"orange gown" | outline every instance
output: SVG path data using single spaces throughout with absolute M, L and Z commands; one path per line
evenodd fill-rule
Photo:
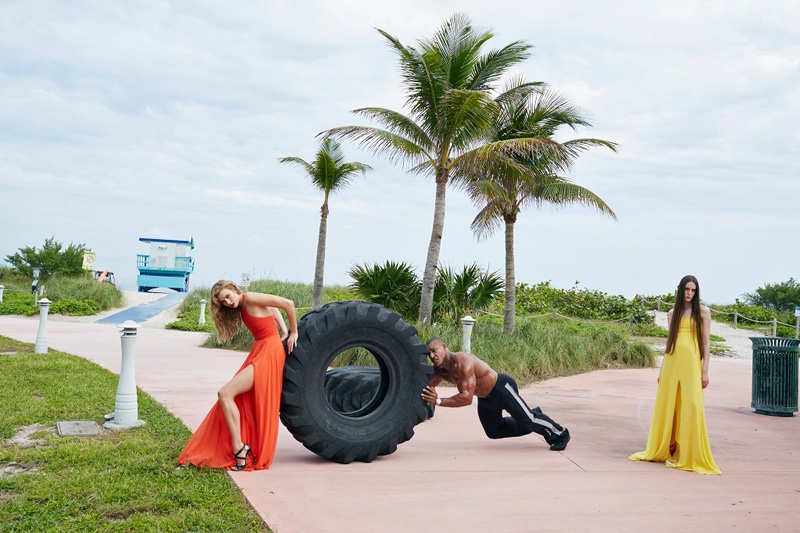
M 240 412 L 242 442 L 249 444 L 255 457 L 255 463 L 248 457 L 246 470 L 267 469 L 272 462 L 277 442 L 280 403 L 285 352 L 274 317 L 252 317 L 242 305 L 241 313 L 244 324 L 251 331 L 255 340 L 247 357 L 236 374 L 252 363 L 254 370 L 254 383 L 252 389 L 237 396 L 235 400 Z M 185 446 L 178 459 L 179 463 L 211 468 L 230 468 L 235 465 L 229 429 L 218 400 Z

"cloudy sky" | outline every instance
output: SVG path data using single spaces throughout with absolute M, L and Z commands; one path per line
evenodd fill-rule
M 532 283 L 549 280 L 560 288 L 579 286 L 627 296 L 670 293 L 685 273 L 698 275 L 705 302 L 726 303 L 763 285 L 800 277 L 797 204 L 800 193 L 800 41 L 797 36 L 798 0 L 548 1 L 303 1 L 110 1 L 2 0 L 0 24 L 0 259 L 53 236 L 62 243 L 84 243 L 97 253 L 97 267 L 113 270 L 121 287 L 135 291 L 136 253 L 149 253 L 139 237 L 195 240 L 193 287 L 209 286 L 219 278 L 268 278 L 311 283 L 322 197 L 297 168 L 277 163 L 281 156 L 313 159 L 321 130 L 361 122 L 350 110 L 368 105 L 403 110 L 397 59 L 375 28 L 383 29 L 408 45 L 429 36 L 454 12 L 466 13 L 476 26 L 493 29 L 492 49 L 522 39 L 533 45 L 532 57 L 513 72 L 531 80 L 544 81 L 585 110 L 593 125 L 564 137 L 599 137 L 619 144 L 619 153 L 599 149 L 584 155 L 568 177 L 602 197 L 616 211 L 618 221 L 576 208 L 523 211 L 516 228 L 517 281 Z M 351 144 L 344 144 L 345 158 L 370 164 L 374 170 L 331 199 L 325 283 L 349 284 L 348 269 L 355 264 L 405 260 L 422 272 L 430 234 L 434 194 L 433 179 L 414 175 Z M 468 227 L 477 210 L 459 191 L 449 191 L 441 263 L 458 268 L 473 262 L 503 272 L 503 234 L 477 242 Z

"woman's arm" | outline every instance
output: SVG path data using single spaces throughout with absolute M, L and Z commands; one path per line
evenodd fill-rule
M 670 309 L 667 313 L 667 331 L 669 331 L 674 308 Z M 663 368 L 663 358 L 662 360 L 662 364 L 659 370 L 659 374 L 657 380 L 658 384 L 659 382 L 660 384 L 661 372 Z M 664 358 L 668 355 L 665 353 Z
M 274 295 L 262 293 L 252 293 L 248 292 L 245 305 L 247 305 L 248 313 L 254 316 L 259 316 L 264 317 L 272 315 L 272 311 L 266 308 L 273 307 L 282 309 L 286 314 L 289 324 L 289 333 L 287 341 L 287 350 L 290 354 L 297 342 L 298 335 L 297 326 L 297 321 L 294 302 L 289 299 Z
M 288 330 L 282 314 L 278 308 L 272 307 L 273 314 L 278 325 L 281 331 L 281 341 L 285 340 L 288 336 Z
M 705 388 L 709 385 L 709 378 L 708 373 L 710 357 L 710 310 L 705 306 L 701 306 L 701 320 L 703 332 L 702 345 L 700 348 L 702 356 L 702 366 L 701 377 L 702 387 Z

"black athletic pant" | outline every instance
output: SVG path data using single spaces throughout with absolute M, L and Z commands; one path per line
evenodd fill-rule
M 552 444 L 556 437 L 562 433 L 563 427 L 558 424 L 542 412 L 538 407 L 531 410 L 519 394 L 517 385 L 514 379 L 504 374 L 498 374 L 497 383 L 487 397 L 478 399 L 478 416 L 486 434 L 491 439 L 497 439 L 522 436 L 534 432 L 542 435 L 548 444 Z M 512 416 L 503 417 L 503 410 L 507 412 Z

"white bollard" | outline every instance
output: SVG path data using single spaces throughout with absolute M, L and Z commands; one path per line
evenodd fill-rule
M 462 351 L 469 353 L 471 349 L 471 336 L 472 330 L 476 320 L 470 316 L 466 316 L 461 319 L 462 329 Z
M 4 302 L 3 301 L 3 294 L 5 287 L 2 285 L 0 285 L 0 303 Z
M 136 388 L 134 359 L 138 325 L 133 320 L 128 320 L 119 325 L 122 330 L 121 340 L 122 350 L 122 356 L 119 381 L 116 397 L 115 409 L 114 413 L 105 416 L 109 421 L 102 426 L 109 429 L 124 429 L 144 425 L 144 421 L 138 419 L 138 401 Z
M 201 325 L 205 324 L 205 313 L 206 303 L 207 303 L 205 299 L 201 299 L 200 302 L 200 308 L 199 325 Z M 0 301 L 2 301 L 1 298 Z
M 39 301 L 40 313 L 40 318 L 39 325 L 35 342 L 34 351 L 35 354 L 44 354 L 48 352 L 47 327 L 47 319 L 49 311 L 49 306 L 51 302 L 46 298 L 44 298 Z

